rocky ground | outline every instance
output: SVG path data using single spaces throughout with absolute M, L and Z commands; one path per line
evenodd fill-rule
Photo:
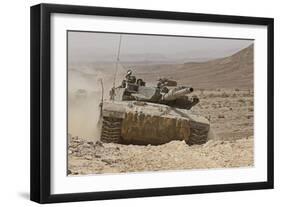
M 68 158 L 68 175 L 75 175 L 105 173 L 136 172 L 143 171 L 175 170 L 235 167 L 246 167 L 254 165 L 253 148 L 254 144 L 253 135 L 253 92 L 249 90 L 234 89 L 204 90 L 203 89 L 196 92 L 200 99 L 200 103 L 192 109 L 196 113 L 202 114 L 210 119 L 212 128 L 215 134 L 214 138 L 202 145 L 196 145 L 190 146 L 186 145 L 184 141 L 172 141 L 166 144 L 157 146 L 119 145 L 121 144 L 104 143 L 90 139 L 79 137 L 73 137 L 69 138 Z

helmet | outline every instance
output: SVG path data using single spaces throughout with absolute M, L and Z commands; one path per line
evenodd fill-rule
M 128 70 L 127 72 L 127 76 L 131 75 L 132 74 L 132 70 Z

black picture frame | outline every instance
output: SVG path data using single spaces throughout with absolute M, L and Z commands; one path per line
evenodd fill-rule
M 273 101 L 274 93 L 274 71 L 273 66 L 274 58 L 274 20 L 270 18 L 205 14 L 146 10 L 125 9 L 67 5 L 45 4 L 40 4 L 31 7 L 31 34 L 30 38 L 31 46 L 31 55 L 30 59 L 31 65 L 31 143 L 30 161 L 31 163 L 30 186 L 30 199 L 35 202 L 42 203 L 64 202 L 128 198 L 155 196 L 219 192 L 264 189 L 272 189 L 274 186 L 274 150 L 273 144 L 274 122 L 274 105 Z M 50 20 L 51 13 L 61 13 L 91 15 L 122 17 L 175 20 L 201 22 L 211 22 L 256 25 L 262 25 L 267 26 L 267 57 L 268 61 L 267 66 L 267 73 L 268 77 L 267 92 L 268 93 L 267 102 L 268 106 L 267 111 L 268 116 L 267 125 L 267 181 L 263 182 L 255 182 L 231 184 L 208 185 L 198 186 L 175 187 L 144 189 L 114 191 L 98 192 L 91 192 L 68 194 L 51 194 L 50 172 L 51 168 L 50 154 L 51 146 L 50 140 L 51 118 L 50 110 L 51 104 L 51 87 L 50 82 L 51 78 L 50 61 L 50 33 L 51 29 Z

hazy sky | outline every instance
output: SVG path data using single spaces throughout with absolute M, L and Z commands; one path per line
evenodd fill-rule
M 220 39 L 214 38 L 179 37 L 168 36 L 134 35 L 122 34 L 122 38 L 120 52 L 120 61 L 154 62 L 180 62 L 197 61 L 223 57 L 229 56 L 253 43 L 253 40 Z M 101 62 L 108 61 L 112 62 L 117 60 L 117 56 L 120 37 L 120 34 L 86 32 L 85 32 L 68 32 L 68 55 L 70 63 L 83 62 Z

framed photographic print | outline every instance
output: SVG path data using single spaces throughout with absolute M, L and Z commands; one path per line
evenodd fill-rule
M 31 6 L 31 200 L 42 203 L 77 201 L 188 194 L 273 188 L 273 19 L 267 18 L 217 15 L 145 10 L 46 4 Z

